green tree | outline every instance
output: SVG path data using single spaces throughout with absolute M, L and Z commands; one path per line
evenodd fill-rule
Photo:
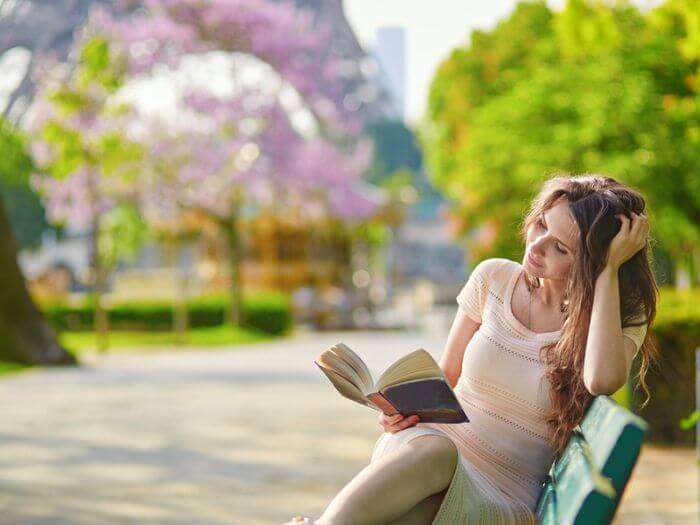
M 679 50 L 691 24 L 680 9 L 663 6 L 645 16 L 635 8 L 623 3 L 613 6 L 581 0 L 570 0 L 563 10 L 554 14 L 543 2 L 519 4 L 512 15 L 489 32 L 474 32 L 469 47 L 457 50 L 441 65 L 431 86 L 429 108 L 421 136 L 435 183 L 454 203 L 465 232 L 485 225 L 494 233 L 491 244 L 481 238 L 471 241 L 470 251 L 477 260 L 497 254 L 517 258 L 522 251 L 517 229 L 527 204 L 544 180 L 558 171 L 606 173 L 639 189 L 647 198 L 659 246 L 679 259 L 691 257 L 700 237 L 697 147 L 689 147 L 685 136 L 697 127 L 697 110 L 686 101 L 697 96 L 689 87 L 688 75 L 696 73 L 697 63 Z
M 109 269 L 123 253 L 134 253 L 134 241 L 139 237 L 128 234 L 139 229 L 129 227 L 137 216 L 129 211 L 128 204 L 133 198 L 138 175 L 138 161 L 141 157 L 141 148 L 123 133 L 131 115 L 128 105 L 116 103 L 111 98 L 123 84 L 126 74 L 126 65 L 121 56 L 112 49 L 106 37 L 88 27 L 75 44 L 77 55 L 75 63 L 45 68 L 33 107 L 34 121 L 30 126 L 34 157 L 44 180 L 37 183 L 50 211 L 54 208 L 52 221 L 62 223 L 76 216 L 86 220 L 90 229 L 90 255 L 98 348 L 105 351 L 107 344 L 108 317 L 103 302 Z M 55 182 L 72 181 L 72 186 L 84 192 L 84 197 L 56 203 Z
M 0 198 L 0 274 L 4 283 L 0 291 L 0 360 L 30 364 L 69 364 L 75 362 L 74 358 L 61 347 L 52 328 L 38 310 L 27 290 L 24 278 L 17 262 L 17 249 L 4 203 L 4 198 Z M 32 167 L 31 161 L 26 153 L 20 134 L 3 120 L 0 124 L 0 150 L 3 154 L 0 158 L 0 181 L 4 184 L 17 187 L 27 183 L 27 179 Z
M 14 236 L 19 248 L 36 246 L 40 240 L 41 235 L 48 225 L 43 207 L 38 197 L 31 189 L 29 183 L 29 174 L 32 169 L 31 159 L 26 153 L 23 141 L 18 131 L 14 129 L 8 122 L 0 119 L 0 150 L 3 154 L 0 158 L 0 196 L 4 201 L 6 209 Z
M 412 131 L 404 123 L 399 121 L 381 120 L 368 125 L 365 131 L 371 137 L 374 147 L 374 157 L 366 178 L 371 184 L 381 184 L 384 178 L 400 169 L 407 169 L 417 173 L 422 169 L 422 159 L 421 152 Z

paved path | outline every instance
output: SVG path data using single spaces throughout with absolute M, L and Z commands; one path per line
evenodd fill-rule
M 136 524 L 222 524 L 249 525 L 282 523 L 298 512 L 317 516 L 337 490 L 367 463 L 380 432 L 375 412 L 339 397 L 311 361 L 320 350 L 341 339 L 357 350 L 374 371 L 381 371 L 395 358 L 421 346 L 439 357 L 446 331 L 438 335 L 406 333 L 340 333 L 300 334 L 288 340 L 250 345 L 244 349 L 182 352 L 91 359 L 84 368 L 33 372 L 0 380 L 0 523 L 29 525 Z M 696 523 L 696 473 L 693 450 L 670 451 L 647 447 L 624 498 L 617 524 L 681 524 Z

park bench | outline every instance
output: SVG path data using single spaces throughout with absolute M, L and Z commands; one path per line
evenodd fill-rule
M 606 396 L 600 394 L 591 402 L 581 422 L 574 431 L 565 449 L 552 466 L 543 484 L 543 489 L 537 504 L 536 510 L 538 525 L 594 525 L 611 523 L 627 482 L 636 463 L 647 428 L 647 423 Z

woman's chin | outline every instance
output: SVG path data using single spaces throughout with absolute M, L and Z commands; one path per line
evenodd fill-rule
M 526 256 L 523 265 L 531 275 L 536 276 L 540 276 L 541 271 L 542 273 L 543 268 L 539 266 L 537 266 L 530 262 Z

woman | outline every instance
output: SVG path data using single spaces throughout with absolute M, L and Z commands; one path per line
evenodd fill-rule
M 641 194 L 607 176 L 557 176 L 545 182 L 520 227 L 526 245 L 522 265 L 508 259 L 490 258 L 477 265 L 457 298 L 459 307 L 440 364 L 470 420 L 460 424 L 418 423 L 415 418 L 379 416 L 384 432 L 376 443 L 370 463 L 336 495 L 316 524 L 450 524 L 535 523 L 535 506 L 545 477 L 554 458 L 560 453 L 594 395 L 614 393 L 626 383 L 633 357 L 641 353 L 639 381 L 650 399 L 644 376 L 657 351 L 645 333 L 655 317 L 658 290 L 648 260 L 648 224 Z M 312 523 L 307 517 L 290 523 Z

